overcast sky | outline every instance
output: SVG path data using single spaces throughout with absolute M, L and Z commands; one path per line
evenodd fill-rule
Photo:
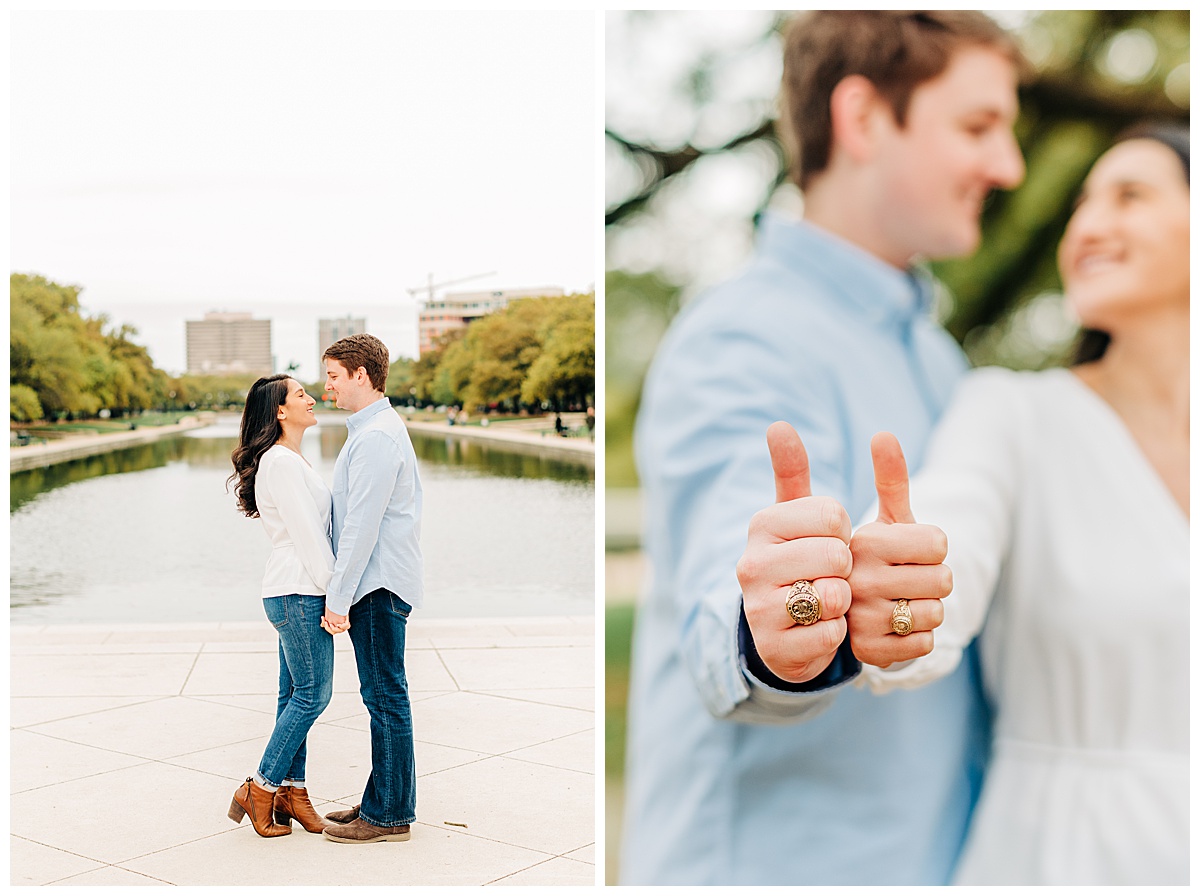
M 594 288 L 597 220 L 596 17 L 590 12 L 52 12 L 11 13 L 11 270 L 81 286 L 84 311 L 136 326 L 159 367 L 176 373 L 185 367 L 184 322 L 211 310 L 247 311 L 272 319 L 276 366 L 299 361 L 301 377 L 316 376 L 318 316 L 363 316 L 396 356 L 416 352 L 416 303 L 407 288 L 495 272 L 448 287 L 457 290 L 553 285 L 571 292 Z

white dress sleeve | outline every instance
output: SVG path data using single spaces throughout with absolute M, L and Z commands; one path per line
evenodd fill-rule
M 301 458 L 280 457 L 266 470 L 269 490 L 279 512 L 281 520 L 294 545 L 297 558 L 313 581 L 324 592 L 328 587 L 334 564 L 334 558 L 329 533 L 321 526 L 324 518 L 306 482 Z
M 984 368 L 966 375 L 932 436 L 922 468 L 910 481 L 910 499 L 915 520 L 939 526 L 947 536 L 948 552 L 946 562 L 953 575 L 953 591 L 944 601 L 944 623 L 934 631 L 934 649 L 928 655 L 884 669 L 864 664 L 861 682 L 877 694 L 900 688 L 915 688 L 947 676 L 958 666 L 964 650 L 983 627 L 1012 539 L 1012 525 L 1021 476 L 1023 438 L 1030 436 L 1029 409 L 1021 394 L 1022 380 L 1032 376 L 997 368 Z M 866 519 L 876 518 L 874 509 Z

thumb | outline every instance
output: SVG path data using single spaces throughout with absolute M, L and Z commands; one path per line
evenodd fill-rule
M 910 507 L 909 496 L 909 479 L 905 459 L 898 440 L 892 433 L 880 432 L 873 437 L 871 447 L 876 489 L 879 501 L 878 520 L 888 523 L 916 523 Z
M 791 425 L 785 422 L 779 421 L 771 425 L 767 431 L 767 441 L 774 473 L 777 503 L 811 496 L 810 469 L 806 451 L 799 435 Z

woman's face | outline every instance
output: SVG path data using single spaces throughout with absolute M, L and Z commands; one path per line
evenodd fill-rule
M 280 422 L 284 424 L 288 423 L 305 427 L 317 424 L 313 410 L 316 400 L 307 394 L 303 386 L 294 380 L 287 380 L 288 389 L 287 398 L 284 404 L 279 407 Z
M 1135 139 L 1118 144 L 1103 155 L 1090 172 L 1059 249 L 1059 266 L 1068 299 L 1085 326 L 1113 332 L 1134 316 L 1174 306 L 1187 310 L 1190 282 L 1189 245 L 1189 204 L 1190 190 L 1177 156 L 1165 146 L 1150 139 Z

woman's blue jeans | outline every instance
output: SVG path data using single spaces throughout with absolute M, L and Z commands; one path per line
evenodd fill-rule
M 325 607 L 325 596 L 287 595 L 263 599 L 266 616 L 279 634 L 279 693 L 275 726 L 259 766 L 259 775 L 270 785 L 277 787 L 285 781 L 305 782 L 306 740 L 308 732 L 331 699 L 334 653 L 333 637 L 319 626 Z

